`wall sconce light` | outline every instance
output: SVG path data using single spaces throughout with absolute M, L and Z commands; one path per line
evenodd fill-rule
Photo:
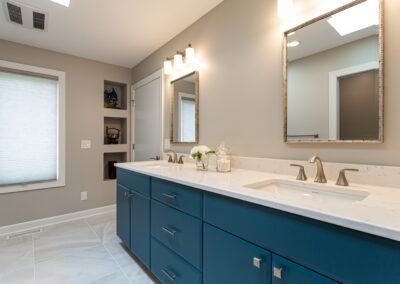
M 168 75 L 173 73 L 172 63 L 170 59 L 169 61 L 168 58 L 164 61 L 164 73 Z
M 292 11 L 293 7 L 293 0 L 277 0 L 277 11 L 278 17 L 283 18 L 284 18 L 289 15 Z
M 196 63 L 196 60 L 194 48 L 189 43 L 188 45 L 185 49 L 181 50 L 179 50 L 172 56 L 167 57 L 164 62 L 164 74 L 168 75 L 172 74 L 172 73 L 177 70 L 181 70 L 186 64 L 190 65 Z M 173 60 L 173 64 L 172 66 L 172 62 Z

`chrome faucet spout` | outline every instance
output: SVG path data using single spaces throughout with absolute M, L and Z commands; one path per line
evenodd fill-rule
M 322 162 L 318 156 L 314 156 L 309 159 L 310 164 L 311 163 L 315 163 L 317 166 L 317 172 L 316 177 L 314 181 L 318 183 L 326 183 L 327 181 L 327 180 L 324 173 Z

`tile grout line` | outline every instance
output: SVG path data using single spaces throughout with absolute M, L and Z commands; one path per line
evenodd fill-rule
M 89 223 L 88 221 L 87 223 L 86 217 L 84 220 L 87 225 L 88 225 L 90 229 L 99 239 L 101 243 L 101 244 L 106 251 L 117 265 L 120 270 L 125 278 L 131 283 L 133 283 L 127 276 L 125 272 L 124 271 L 121 266 L 115 258 L 111 253 L 105 246 L 99 235 L 96 233 Z

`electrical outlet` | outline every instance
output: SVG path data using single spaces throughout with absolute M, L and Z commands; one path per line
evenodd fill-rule
M 81 201 L 86 201 L 87 199 L 87 192 L 81 192 Z
M 81 149 L 90 149 L 91 147 L 91 140 L 81 140 Z

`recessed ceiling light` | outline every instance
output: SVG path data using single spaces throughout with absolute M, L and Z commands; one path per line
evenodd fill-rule
M 288 32 L 287 36 L 291 36 L 297 33 L 294 31 L 289 33 Z
M 57 3 L 66 7 L 69 7 L 70 1 L 71 0 L 50 0 L 53 2 Z
M 336 14 L 327 20 L 330 25 L 342 36 L 370 27 L 375 25 L 379 25 L 379 2 L 376 0 L 370 0 L 354 6 L 350 8 Z
M 300 45 L 301 44 L 300 41 L 292 41 L 287 43 L 287 47 L 295 47 Z

